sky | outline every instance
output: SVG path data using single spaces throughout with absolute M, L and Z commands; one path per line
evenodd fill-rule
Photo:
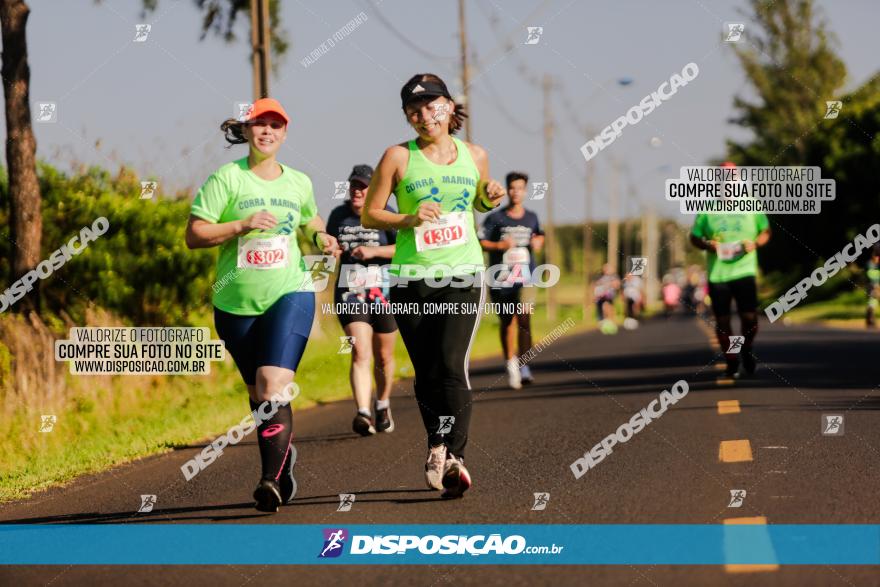
M 622 166 L 623 215 L 635 216 L 648 206 L 667 216 L 677 215 L 677 205 L 663 201 L 663 181 L 685 165 L 700 165 L 723 155 L 725 140 L 748 138 L 746 131 L 730 124 L 734 95 L 751 95 L 730 45 L 721 40 L 725 22 L 749 23 L 745 2 L 717 0 L 624 0 L 616 2 L 466 0 L 466 26 L 471 64 L 470 103 L 474 142 L 488 149 L 492 176 L 502 179 L 510 169 L 527 171 L 533 181 L 547 181 L 542 130 L 544 106 L 541 79 L 548 73 L 554 84 L 549 104 L 554 124 L 550 186 L 557 223 L 582 221 L 585 211 L 585 161 L 579 149 L 591 136 L 581 125 L 603 129 L 690 62 L 697 63 L 700 75 L 591 160 L 595 171 L 593 215 L 608 218 L 612 161 Z M 195 191 L 218 166 L 247 154 L 245 145 L 227 149 L 218 124 L 235 114 L 238 103 L 252 101 L 248 19 L 239 18 L 236 41 L 228 43 L 212 34 L 200 41 L 200 15 L 193 0 L 158 0 L 158 11 L 143 16 L 140 0 L 32 0 L 27 32 L 31 78 L 31 102 L 57 103 L 57 122 L 35 124 L 38 157 L 67 170 L 74 161 L 117 169 L 123 162 L 170 193 L 183 187 Z M 270 94 L 281 101 L 292 119 L 279 160 L 311 176 L 319 209 L 325 217 L 334 206 L 334 181 L 344 181 L 355 163 L 375 165 L 386 147 L 414 137 L 400 110 L 399 89 L 414 73 L 433 72 L 445 79 L 454 95 L 461 92 L 457 2 L 405 0 L 282 1 L 282 24 L 291 45 L 270 82 Z M 877 73 L 875 29 L 880 6 L 872 0 L 824 1 L 816 3 L 837 39 L 837 49 L 849 71 L 845 90 L 856 88 Z M 360 24 L 309 65 L 301 61 L 361 12 Z M 136 24 L 151 24 L 147 40 L 134 43 Z M 544 27 L 537 44 L 526 44 L 527 27 Z M 541 215 L 546 214 L 546 199 L 526 203 Z

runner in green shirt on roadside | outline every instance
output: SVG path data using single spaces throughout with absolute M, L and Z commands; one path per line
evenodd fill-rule
M 245 120 L 228 119 L 221 126 L 228 143 L 249 145 L 248 156 L 223 165 L 206 180 L 194 199 L 185 237 L 189 249 L 219 247 L 213 298 L 215 326 L 246 384 L 258 433 L 257 438 L 262 464 L 262 476 L 254 493 L 256 509 L 273 513 L 297 493 L 293 471 L 297 455 L 292 443 L 292 415 L 289 390 L 308 341 L 314 317 L 315 291 L 296 238 L 298 228 L 326 255 L 339 255 L 337 239 L 325 232 L 324 222 L 318 214 L 309 176 L 276 161 L 276 155 L 287 136 L 288 115 L 275 99 L 263 98 L 253 104 Z M 274 395 L 289 399 L 270 402 Z
M 391 273 L 396 276 L 415 278 L 391 288 L 391 302 L 426 308 L 425 312 L 396 314 L 397 324 L 415 370 L 414 390 L 427 436 L 428 452 L 424 471 L 427 486 L 444 491 L 443 498 L 459 498 L 471 485 L 471 476 L 463 461 L 473 402 L 468 372 L 470 348 L 477 331 L 483 306 L 483 255 L 475 229 L 474 210 L 485 213 L 498 205 L 506 190 L 489 175 L 488 155 L 482 147 L 459 140 L 452 135 L 464 125 L 465 110 L 454 102 L 443 80 L 432 74 L 417 74 L 401 88 L 401 107 L 417 138 L 387 148 L 373 175 L 362 214 L 363 227 L 398 231 Z M 429 303 L 455 305 L 463 309 L 453 313 L 431 313 Z M 399 213 L 385 209 L 393 193 Z
M 715 327 L 717 339 L 726 358 L 725 377 L 736 377 L 753 374 L 756 367 L 752 346 L 758 329 L 756 276 L 758 268 L 757 249 L 769 241 L 771 234 L 768 217 L 764 213 L 738 214 L 698 214 L 695 220 L 690 237 L 692 245 L 707 251 L 709 292 L 716 323 Z M 735 299 L 744 341 L 741 347 L 731 344 L 731 303 Z M 735 167 L 734 163 L 726 162 L 721 167 Z M 741 356 L 743 372 L 739 372 Z

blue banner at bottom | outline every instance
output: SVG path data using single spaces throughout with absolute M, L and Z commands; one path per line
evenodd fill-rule
M 367 564 L 439 564 L 694 565 L 744 564 L 815 565 L 880 565 L 880 525 L 414 525 L 241 525 L 219 524 L 127 525 L 0 525 L 0 564 L 180 565 L 191 564 L 222 565 L 274 564 L 283 565 Z

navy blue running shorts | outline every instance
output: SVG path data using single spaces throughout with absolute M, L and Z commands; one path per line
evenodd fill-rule
M 296 370 L 304 352 L 313 323 L 315 308 L 315 293 L 298 291 L 289 293 L 283 296 L 261 315 L 245 316 L 233 314 L 214 308 L 215 327 L 226 348 L 232 356 L 246 385 L 255 385 L 257 368 L 264 366 L 273 366 Z

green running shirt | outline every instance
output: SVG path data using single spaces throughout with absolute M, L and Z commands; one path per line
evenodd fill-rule
M 222 166 L 210 176 L 198 192 L 192 204 L 191 214 L 212 223 L 222 223 L 244 219 L 264 209 L 274 215 L 278 223 L 271 231 L 255 230 L 227 241 L 221 245 L 216 267 L 217 274 L 212 301 L 214 306 L 226 312 L 239 315 L 258 315 L 263 313 L 282 296 L 293 291 L 315 291 L 297 243 L 297 228 L 307 223 L 317 215 L 311 179 L 303 173 L 281 164 L 282 175 L 273 181 L 264 180 L 251 171 L 246 157 Z M 278 246 L 287 240 L 286 252 Z
M 724 244 L 738 243 L 743 240 L 755 240 L 758 235 L 769 227 L 769 221 L 766 214 L 760 213 L 752 214 L 697 214 L 691 233 L 698 238 L 717 241 Z M 708 281 L 712 283 L 723 283 L 750 276 L 756 276 L 758 267 L 756 250 L 750 253 L 736 252 L 730 259 L 722 260 L 715 252 L 707 251 L 708 263 Z
M 415 214 L 423 202 L 432 201 L 440 204 L 442 214 L 458 220 L 452 228 L 432 230 L 400 229 L 397 236 L 396 251 L 389 271 L 396 275 L 400 275 L 399 265 L 414 265 L 423 267 L 445 265 L 425 274 L 442 277 L 465 273 L 474 273 L 484 267 L 482 251 L 476 233 L 473 211 L 473 204 L 479 180 L 479 173 L 467 146 L 459 139 L 452 137 L 458 153 L 455 161 L 448 165 L 440 165 L 427 160 L 414 139 L 408 142 L 409 158 L 405 174 L 394 190 L 399 210 L 402 214 Z M 437 247 L 417 250 L 417 233 L 422 233 L 425 241 Z M 458 266 L 467 266 L 467 269 L 452 270 Z M 448 240 L 450 244 L 438 247 Z

